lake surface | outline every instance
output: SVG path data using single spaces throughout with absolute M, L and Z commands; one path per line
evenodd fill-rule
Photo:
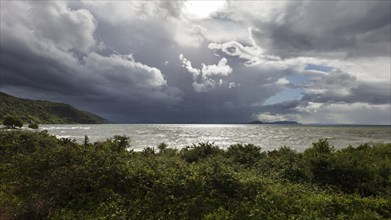
M 391 143 L 391 126 L 319 126 L 297 125 L 234 125 L 220 124 L 222 125 L 210 124 L 203 125 L 197 124 L 161 124 L 157 125 L 133 124 L 76 125 L 40 125 L 40 130 L 48 130 L 49 133 L 55 135 L 60 138 L 70 138 L 75 139 L 79 142 L 83 141 L 86 134 L 92 142 L 100 140 L 104 140 L 115 135 L 128 135 L 131 139 L 131 145 L 133 149 L 140 150 L 146 147 L 156 147 L 159 143 L 164 142 L 170 147 L 175 148 L 180 148 L 201 142 L 213 142 L 220 147 L 225 148 L 232 144 L 239 143 L 251 143 L 262 147 L 263 150 L 271 150 L 276 149 L 284 145 L 291 147 L 298 151 L 302 151 L 321 138 L 328 138 L 329 142 L 337 148 L 342 148 L 350 145 L 357 146 L 363 143 L 376 143 L 378 142 Z

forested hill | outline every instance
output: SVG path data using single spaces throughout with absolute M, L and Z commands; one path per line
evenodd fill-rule
M 93 124 L 108 123 L 107 120 L 91 113 L 79 110 L 69 104 L 49 102 L 50 101 L 32 100 L 19 98 L 0 92 L 0 122 L 7 116 L 14 116 L 18 117 L 22 119 L 24 123 L 29 123 L 33 122 L 37 123 L 46 124 Z

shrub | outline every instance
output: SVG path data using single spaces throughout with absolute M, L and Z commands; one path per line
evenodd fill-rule
M 391 144 L 380 144 L 336 151 L 323 150 L 327 144 L 322 141 L 323 149 L 310 149 L 305 153 L 298 153 L 286 147 L 267 153 L 261 153 L 261 158 L 256 161 L 254 165 L 242 166 L 234 162 L 235 157 L 233 152 L 240 154 L 240 158 L 257 155 L 259 149 L 253 146 L 234 146 L 229 154 L 210 143 L 194 145 L 183 150 L 176 154 L 170 154 L 168 149 L 163 153 L 155 153 L 154 149 L 148 148 L 142 152 L 134 152 L 123 150 L 129 145 L 127 136 L 117 136 L 101 142 L 79 144 L 70 139 L 58 139 L 44 131 L 40 132 L 14 130 L 0 132 L 0 215 L 17 219 L 264 219 L 390 219 L 391 192 L 390 171 Z M 333 181 L 319 182 L 313 177 L 296 181 L 297 172 L 315 172 L 314 165 L 320 168 L 316 162 L 327 160 L 324 172 Z M 271 175 L 258 171 L 261 167 L 269 171 Z
M 302 158 L 302 154 L 300 154 L 293 150 L 285 146 L 283 146 L 276 150 L 271 151 L 267 152 L 266 157 L 262 158 L 256 165 L 257 171 L 263 175 L 271 178 L 285 181 L 298 182 L 303 182 L 307 181 L 308 177 L 308 169 L 305 165 Z
M 236 145 L 231 145 L 227 150 L 226 155 L 230 158 L 235 162 L 243 165 L 250 166 L 255 164 L 258 160 L 262 158 L 263 154 L 261 152 L 261 147 L 256 146 L 252 144 L 244 144 L 246 145 L 240 144 L 234 144 Z
M 225 152 L 217 146 L 216 146 L 212 143 L 207 142 L 205 143 L 200 143 L 197 145 L 193 144 L 193 146 L 188 146 L 184 148 L 180 151 L 181 155 L 182 158 L 186 161 L 190 163 L 195 162 L 197 162 L 208 157 L 215 156 L 219 154 L 223 154 Z
M 308 167 L 310 174 L 310 178 L 312 182 L 321 186 L 331 186 L 345 193 L 353 194 L 357 193 L 363 196 L 378 195 L 391 195 L 391 181 L 389 177 L 391 176 L 391 144 L 379 144 L 375 147 L 367 144 L 362 145 L 356 148 L 350 147 L 337 151 L 330 147 L 326 139 L 321 139 L 318 143 L 314 143 L 312 148 L 306 150 L 303 154 L 306 165 L 303 167 Z
M 40 126 L 36 123 L 32 123 L 28 125 L 28 128 L 34 129 L 38 129 L 39 127 Z
M 163 142 L 161 143 L 156 147 L 158 148 L 160 153 L 162 153 L 167 150 L 167 144 Z
M 155 153 L 155 149 L 150 147 L 146 147 L 148 148 L 144 148 L 142 152 L 144 154 L 142 155 L 148 156 L 156 154 Z
M 329 145 L 327 139 L 319 139 L 319 141 L 317 142 L 312 143 L 312 148 L 306 149 L 304 152 L 305 155 L 319 157 L 317 156 L 329 155 L 335 151 L 334 147 Z
M 113 137 L 108 139 L 103 143 L 102 144 L 103 147 L 108 149 L 114 152 L 120 152 L 124 151 L 130 147 L 130 139 L 128 136 L 124 135 L 116 135 Z
M 23 121 L 19 118 L 11 116 L 8 116 L 4 118 L 3 123 L 6 128 L 16 129 L 14 128 L 18 127 L 21 128 L 23 125 Z

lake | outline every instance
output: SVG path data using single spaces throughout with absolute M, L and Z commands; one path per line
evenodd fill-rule
M 350 145 L 357 146 L 363 143 L 376 143 L 378 142 L 391 143 L 391 126 L 320 126 L 298 125 L 257 125 L 235 124 L 231 125 L 225 124 L 125 124 L 74 125 L 56 125 L 40 125 L 40 130 L 48 130 L 49 133 L 55 135 L 60 138 L 70 138 L 75 139 L 79 142 L 83 141 L 86 134 L 92 142 L 100 140 L 104 140 L 115 135 L 126 135 L 130 137 L 132 149 L 140 150 L 146 147 L 155 147 L 160 143 L 165 142 L 170 147 L 175 148 L 179 148 L 201 142 L 213 142 L 220 147 L 225 148 L 232 144 L 239 143 L 251 143 L 262 147 L 263 150 L 272 150 L 280 147 L 284 145 L 292 148 L 298 151 L 302 151 L 321 138 L 327 138 L 331 144 L 338 148 L 342 148 Z

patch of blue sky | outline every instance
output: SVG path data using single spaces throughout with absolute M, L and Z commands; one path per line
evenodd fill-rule
M 319 65 L 312 64 L 308 64 L 305 68 L 305 70 L 313 70 L 320 71 L 326 73 L 330 73 L 333 69 L 333 68 L 329 66 Z
M 292 76 L 288 76 L 287 79 L 290 83 L 294 84 L 298 84 L 304 81 L 306 81 L 310 79 L 310 77 L 306 75 L 294 75 Z
M 287 101 L 300 100 L 303 96 L 303 90 L 298 88 L 293 88 L 295 89 L 288 88 L 277 94 L 267 99 L 263 104 L 264 105 L 271 105 L 284 102 Z

